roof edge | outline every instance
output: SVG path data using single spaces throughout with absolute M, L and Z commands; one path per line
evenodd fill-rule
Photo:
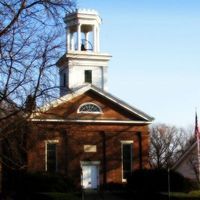
M 190 152 L 194 149 L 197 144 L 197 142 L 194 142 L 180 157 L 171 168 L 171 169 L 175 170 L 181 163 Z
M 96 123 L 100 124 L 98 123 L 116 124 L 151 124 L 151 122 L 145 121 L 128 120 L 83 120 L 79 119 L 81 120 L 75 119 L 35 119 L 33 118 L 28 121 L 35 122 L 44 122 L 65 123 L 65 122 L 72 123 Z
M 140 110 L 132 106 L 131 106 L 118 98 L 90 84 L 88 84 L 76 90 L 69 94 L 67 94 L 54 101 L 49 103 L 38 109 L 29 117 L 32 118 L 33 118 L 40 115 L 40 113 L 42 113 L 65 102 L 70 100 L 90 90 L 92 90 L 97 93 L 101 95 L 102 97 L 106 98 L 122 107 L 130 112 L 139 116 L 145 120 L 146 121 L 151 122 L 155 119 L 154 118 Z

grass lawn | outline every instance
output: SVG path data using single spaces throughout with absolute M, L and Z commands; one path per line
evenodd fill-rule
M 170 199 L 174 200 L 177 199 L 182 199 L 193 200 L 200 199 L 200 190 L 196 191 L 192 191 L 188 193 L 178 192 L 171 192 L 170 195 Z M 167 193 L 163 193 L 160 195 L 162 195 L 169 198 L 169 194 Z
M 53 192 L 50 192 L 46 193 L 40 193 L 33 196 L 35 197 L 31 197 L 31 199 L 34 198 L 32 199 L 43 200 L 80 200 L 80 194 L 78 193 L 63 193 Z
M 147 199 L 146 200 L 150 199 L 157 200 L 200 200 L 200 190 L 196 191 L 192 191 L 188 193 L 180 192 L 171 192 L 170 194 L 170 198 L 167 192 L 157 193 L 145 192 L 146 191 L 140 192 L 123 194 L 122 197 L 124 197 L 124 199 L 130 200 L 134 199 L 135 200 Z

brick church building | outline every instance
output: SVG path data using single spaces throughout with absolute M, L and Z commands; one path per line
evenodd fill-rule
M 129 105 L 107 92 L 107 73 L 108 63 L 111 56 L 108 54 L 100 52 L 99 29 L 101 20 L 96 11 L 92 10 L 77 10 L 65 16 L 67 45 L 65 54 L 58 60 L 57 65 L 60 75 L 60 98 L 34 112 L 30 119 L 31 126 L 28 143 L 28 171 L 32 172 L 39 171 L 45 171 L 51 173 L 60 173 L 73 179 L 76 184 L 86 189 L 96 189 L 110 183 L 116 183 L 120 184 L 126 181 L 127 177 L 133 170 L 148 167 L 149 136 L 148 125 L 152 123 L 153 118 L 142 111 Z

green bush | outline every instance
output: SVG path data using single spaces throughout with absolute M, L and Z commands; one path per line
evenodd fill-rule
M 7 193 L 14 193 L 14 195 L 24 195 L 37 193 L 42 192 L 67 192 L 72 191 L 74 190 L 74 186 L 72 181 L 67 177 L 65 177 L 59 174 L 55 174 L 39 173 L 28 173 L 24 171 L 9 171 L 7 174 L 6 178 L 4 178 L 4 192 Z
M 170 186 L 170 191 L 187 191 L 191 190 L 192 186 L 192 185 L 189 180 L 188 180 L 178 173 L 173 171 L 168 172 L 167 170 L 163 169 L 151 169 L 147 170 L 138 170 L 133 172 L 132 175 L 127 178 L 127 186 L 129 190 L 138 191 L 160 192 L 167 192 Z

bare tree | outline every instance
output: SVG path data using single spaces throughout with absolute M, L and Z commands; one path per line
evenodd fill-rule
M 150 154 L 149 152 L 150 158 L 150 166 L 153 168 L 169 168 L 173 165 L 183 152 L 185 148 L 189 136 L 184 129 L 178 128 L 174 126 L 170 126 L 163 124 L 154 124 L 150 129 L 151 135 Z
M 31 95 L 33 100 L 40 104 L 52 97 L 58 94 L 57 90 L 58 86 L 55 81 L 57 73 L 55 67 L 55 63 L 59 57 L 62 51 L 63 43 L 62 37 L 64 34 L 62 24 L 63 24 L 62 17 L 73 9 L 75 5 L 74 1 L 68 0 L 20 0 L 22 1 L 14 0 L 0 0 L 0 82 L 0 123 L 5 120 L 22 111 L 25 106 L 27 97 Z M 9 113 L 7 108 L 13 108 L 14 105 L 15 109 L 9 109 Z
M 18 169 L 24 167 L 24 160 L 18 155 L 25 151 L 24 146 L 27 121 L 25 117 L 29 116 L 36 105 L 40 105 L 58 96 L 58 88 L 57 71 L 55 64 L 58 59 L 63 52 L 64 46 L 64 39 L 65 35 L 63 25 L 63 18 L 65 14 L 74 10 L 75 6 L 75 0 L 0 0 L 0 162 Z M 0 191 L 1 189 L 1 165 L 0 167 Z M 2 146 L 6 147 L 2 153 Z

